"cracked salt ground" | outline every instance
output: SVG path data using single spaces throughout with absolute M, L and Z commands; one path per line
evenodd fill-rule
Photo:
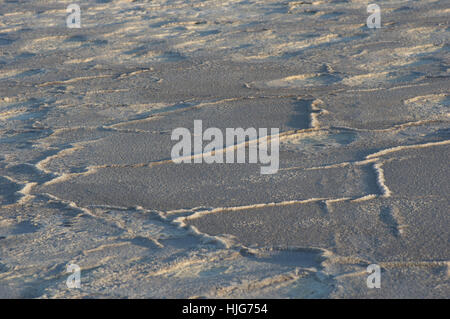
M 0 274 L 1 281 L 7 283 L 2 288 L 2 293 L 11 297 L 115 297 L 126 295 L 130 297 L 240 297 L 249 297 L 263 294 L 268 297 L 292 297 L 300 293 L 306 297 L 311 296 L 320 297 L 327 293 L 330 279 L 322 270 L 323 251 L 318 249 L 298 250 L 275 249 L 267 250 L 250 250 L 243 248 L 225 249 L 215 241 L 203 236 L 197 236 L 177 227 L 158 213 L 139 209 L 124 209 L 109 207 L 91 207 L 88 212 L 54 198 L 39 197 L 20 208 L 20 222 L 16 219 L 19 211 L 12 207 L 3 210 L 0 232 L 3 236 L 2 245 L 14 245 L 14 249 L 3 252 L 2 259 L 7 261 Z M 62 277 L 67 261 L 78 264 L 82 268 L 83 286 L 82 290 L 68 290 Z M 298 286 L 301 281 L 313 283 L 316 288 Z M 39 257 L 44 250 L 47 254 L 44 262 Z M 20 280 L 14 279 L 17 273 L 21 273 Z
M 447 29 L 447 9 L 443 2 L 377 1 L 383 11 L 383 29 L 365 29 L 366 4 L 359 1 L 282 2 L 269 0 L 255 2 L 171 1 L 133 2 L 116 0 L 105 3 L 81 1 L 84 28 L 68 30 L 65 26 L 65 5 L 51 0 L 24 4 L 14 0 L 3 4 L 0 19 L 0 297 L 70 297 L 221 297 L 326 298 L 449 297 L 449 273 L 449 141 Z M 276 175 L 261 176 L 258 165 L 175 165 L 170 161 L 171 131 L 178 126 L 191 129 L 195 119 L 201 119 L 205 127 L 278 127 L 280 131 L 280 169 Z M 82 269 L 82 289 L 66 289 L 66 264 L 77 263 Z M 382 267 L 382 289 L 368 289 L 366 267 L 374 262 Z M 248 147 L 250 140 L 233 148 Z

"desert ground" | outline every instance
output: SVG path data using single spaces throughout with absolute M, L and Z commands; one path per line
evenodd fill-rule
M 279 0 L 112 0 L 44 1 L 0 0 L 0 298 L 450 298 L 450 223 L 449 196 L 450 117 L 449 76 L 450 4 L 443 0 L 409 1 L 374 1 L 381 9 L 381 28 L 370 29 L 366 26 L 368 0 Z M 279 128 L 279 170 L 276 174 L 261 175 L 259 163 L 173 163 L 171 132 L 177 127 L 192 129 L 195 120 L 203 120 L 203 127 L 232 128 Z M 75 2 L 81 7 L 81 28 L 68 28 L 66 7 Z M 69 289 L 66 284 L 68 264 L 80 265 L 81 287 Z M 381 287 L 369 289 L 367 267 L 373 263 L 381 268 Z

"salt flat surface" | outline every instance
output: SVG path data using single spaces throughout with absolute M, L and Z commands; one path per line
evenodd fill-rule
M 449 9 L 447 1 L 376 1 L 381 8 L 382 29 L 367 29 L 367 1 L 352 0 L 288 1 L 258 1 L 142 0 L 78 1 L 82 11 L 82 29 L 67 29 L 65 22 L 67 1 L 0 1 L 0 297 L 53 298 L 246 298 L 446 298 L 450 297 L 449 127 Z M 204 127 L 280 128 L 280 169 L 275 175 L 260 175 L 260 164 L 174 164 L 170 159 L 172 130 L 178 127 L 193 128 L 194 120 L 202 119 Z M 81 266 L 81 289 L 66 288 L 66 265 L 72 263 Z M 367 265 L 378 264 L 382 269 L 381 289 L 367 289 Z

